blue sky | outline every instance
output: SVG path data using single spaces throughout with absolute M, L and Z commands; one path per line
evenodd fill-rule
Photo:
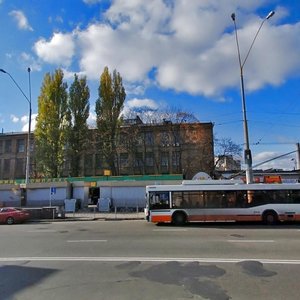
M 0 0 L 0 30 L 1 34 L 0 67 L 10 73 L 29 98 L 28 66 L 31 68 L 31 82 L 33 117 L 37 114 L 37 101 L 44 75 L 62 67 L 67 83 L 72 83 L 74 73 L 86 75 L 91 92 L 91 114 L 89 122 L 94 121 L 94 107 L 100 75 L 105 67 L 118 70 L 123 78 L 127 93 L 126 109 L 142 106 L 154 108 L 175 107 L 194 114 L 202 122 L 214 122 L 214 135 L 218 138 L 231 138 L 235 143 L 243 145 L 244 141 L 238 58 L 231 13 L 235 11 L 242 61 L 264 17 L 274 9 L 275 15 L 265 22 L 257 38 L 243 69 L 246 93 L 246 102 L 250 144 L 255 164 L 288 152 L 296 150 L 296 143 L 300 141 L 300 2 L 296 0 L 120 0 L 110 1 L 106 0 Z M 0 129 L 4 132 L 28 131 L 28 104 L 25 98 L 6 74 L 0 73 Z M 293 154 L 264 165 L 260 168 L 272 168 L 294 169 L 297 155 Z

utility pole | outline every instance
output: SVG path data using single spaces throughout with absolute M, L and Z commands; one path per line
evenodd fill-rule
M 238 36 L 238 32 L 236 24 L 236 17 L 235 13 L 231 13 L 231 18 L 234 24 L 235 37 L 238 55 L 238 59 L 240 70 L 241 94 L 242 104 L 243 118 L 244 138 L 245 142 L 244 149 L 244 160 L 246 167 L 246 183 L 249 184 L 253 183 L 253 177 L 252 156 L 249 141 L 248 127 L 248 123 L 246 111 L 246 101 L 245 96 L 244 79 L 243 72 L 244 66 L 252 49 L 258 35 L 265 21 L 270 19 L 275 13 L 274 11 L 271 11 L 262 21 L 256 33 L 248 51 L 243 61 L 241 57 Z
M 297 170 L 300 170 L 300 143 L 298 143 L 296 144 L 297 148 Z

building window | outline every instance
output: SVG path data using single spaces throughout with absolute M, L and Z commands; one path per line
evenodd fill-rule
M 154 139 L 153 132 L 152 132 L 148 131 L 150 132 L 145 132 L 145 144 L 148 145 L 154 145 Z
M 153 152 L 150 152 L 146 153 L 146 166 L 149 167 L 153 167 L 154 165 L 154 157 Z
M 175 147 L 179 147 L 180 145 L 180 133 L 179 131 L 175 131 L 174 134 L 174 139 L 173 146 Z
M 137 153 L 135 157 L 135 167 L 139 167 L 143 166 L 143 154 L 141 153 Z
M 24 174 L 25 172 L 25 160 L 22 158 L 17 158 L 16 161 L 16 172 L 17 176 L 20 176 Z
M 165 152 L 161 153 L 161 166 L 164 167 L 168 167 L 169 163 L 169 157 L 168 152 Z
M 86 171 L 89 171 L 87 172 L 91 171 L 91 170 L 93 166 L 93 155 L 91 154 L 87 154 L 86 156 L 85 154 L 84 166 Z
M 3 172 L 5 173 L 9 173 L 10 171 L 10 159 L 5 159 L 4 162 L 4 168 Z
M 25 151 L 25 140 L 23 139 L 18 139 L 17 142 L 17 152 L 20 153 L 24 153 Z
M 180 152 L 178 151 L 174 152 L 172 152 L 172 164 L 174 167 L 178 167 L 180 164 Z
M 120 136 L 120 145 L 126 148 L 127 146 L 128 148 L 130 137 L 129 139 L 129 135 L 126 133 L 122 133 Z
M 162 132 L 161 135 L 161 145 L 164 147 L 169 147 L 171 142 L 170 140 L 170 136 L 168 132 Z
M 120 156 L 120 166 L 123 167 L 127 167 L 128 165 L 128 153 L 121 153 Z
M 3 142 L 1 139 L 0 144 L 0 154 L 4 153 L 3 152 Z
M 137 136 L 137 145 L 140 146 L 144 144 L 144 137 L 142 133 L 139 133 Z
M 101 154 L 96 154 L 95 157 L 95 161 L 96 169 L 101 169 L 103 166 L 103 158 Z
M 10 140 L 6 140 L 5 143 L 5 153 L 11 153 L 12 151 L 12 141 Z

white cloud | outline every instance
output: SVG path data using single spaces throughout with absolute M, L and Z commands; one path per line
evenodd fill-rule
M 253 166 L 265 162 L 267 162 L 255 168 L 258 169 L 264 169 L 262 170 L 271 169 L 275 169 L 292 170 L 295 166 L 295 160 L 293 160 L 296 154 L 292 154 L 280 157 L 283 153 L 268 151 L 265 152 L 262 152 L 257 154 L 253 156 Z
M 98 3 L 99 3 L 103 0 L 83 0 L 84 3 L 90 5 Z
M 141 108 L 146 107 L 150 109 L 155 110 L 159 108 L 159 106 L 157 102 L 151 99 L 143 99 L 133 98 L 135 99 L 128 100 L 126 103 L 126 104 L 130 109 Z
M 104 15 L 106 19 L 101 22 L 93 22 L 84 30 L 77 29 L 71 34 L 55 33 L 49 41 L 42 39 L 37 42 L 34 47 L 37 54 L 44 62 L 69 66 L 74 55 L 74 48 L 78 49 L 80 71 L 86 74 L 88 78 L 98 80 L 105 66 L 119 71 L 128 87 L 141 86 L 149 86 L 149 81 L 163 88 L 216 98 L 224 99 L 224 93 L 228 89 L 239 88 L 239 70 L 233 23 L 230 17 L 232 12 L 236 11 L 239 41 L 243 60 L 263 19 L 258 17 L 256 11 L 264 7 L 267 1 L 251 0 L 239 1 L 238 6 L 235 0 L 220 0 L 192 1 L 182 0 L 167 1 L 161 0 L 146 1 L 140 0 L 130 1 L 114 0 Z M 254 91 L 266 85 L 279 85 L 289 78 L 300 74 L 300 62 L 299 58 L 300 48 L 300 23 L 284 25 L 282 20 L 288 13 L 285 8 L 279 7 L 272 19 L 266 21 L 259 35 L 244 67 L 245 84 L 247 91 Z M 141 95 L 143 89 L 136 90 L 131 88 L 129 92 Z M 86 0 L 85 3 L 96 2 Z
M 19 117 L 15 116 L 16 115 L 11 115 L 10 118 L 13 123 L 18 123 L 20 121 Z
M 41 68 L 41 63 L 34 58 L 34 57 L 29 54 L 25 52 L 21 53 L 21 60 L 24 65 L 31 68 L 31 71 L 41 71 L 42 67 Z
M 68 70 L 64 68 L 62 68 L 64 75 L 64 79 L 69 80 L 74 80 L 74 76 L 75 74 L 79 76 L 77 77 L 85 76 L 87 75 L 83 72 L 73 72 Z
M 51 39 L 47 42 L 45 39 L 41 39 L 36 42 L 34 46 L 34 50 L 40 59 L 48 63 L 57 64 L 67 66 L 71 63 L 71 60 L 75 52 L 75 45 L 72 34 L 54 33 Z
M 21 121 L 23 125 L 22 128 L 22 132 L 28 132 L 29 123 L 28 120 L 29 120 L 28 115 L 27 117 L 26 115 L 21 117 Z M 36 124 L 36 120 L 37 114 L 32 114 L 31 117 L 31 131 L 34 131 L 35 129 Z
M 10 12 L 9 15 L 13 17 L 16 22 L 17 22 L 18 26 L 19 29 L 33 31 L 33 29 L 30 25 L 24 13 L 20 10 L 14 10 Z
M 90 111 L 89 116 L 87 120 L 88 127 L 91 128 L 96 128 L 96 115 L 95 113 Z

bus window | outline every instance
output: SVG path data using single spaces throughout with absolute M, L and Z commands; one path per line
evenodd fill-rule
M 169 192 L 150 192 L 149 197 L 149 208 L 152 209 L 159 209 L 170 208 L 169 196 Z
M 247 191 L 246 197 L 246 201 L 248 206 L 252 206 L 253 204 L 253 196 L 254 192 L 252 191 Z
M 203 208 L 204 206 L 204 201 L 203 192 L 196 191 L 192 191 L 190 192 L 184 192 L 184 198 L 187 199 L 188 199 L 187 202 L 188 207 L 195 208 Z
M 293 191 L 289 191 L 290 196 L 289 196 L 291 204 L 292 203 L 300 203 L 300 191 L 296 190 L 291 190 Z
M 246 195 L 243 191 L 237 191 L 236 198 L 236 207 L 241 208 L 243 208 L 247 206 Z
M 183 204 L 183 192 L 173 192 L 172 195 L 172 207 L 175 208 L 181 208 Z
M 205 191 L 204 193 L 206 208 L 218 208 L 222 207 L 222 202 L 224 198 L 224 192 L 220 191 Z
M 225 194 L 226 199 L 227 207 L 231 208 L 236 207 L 236 192 L 226 192 L 226 196 Z
M 267 193 L 264 192 L 266 191 L 253 191 L 252 194 L 253 192 L 252 196 L 252 200 L 251 205 L 254 206 L 262 205 L 266 203 L 267 203 L 268 199 L 268 197 Z

